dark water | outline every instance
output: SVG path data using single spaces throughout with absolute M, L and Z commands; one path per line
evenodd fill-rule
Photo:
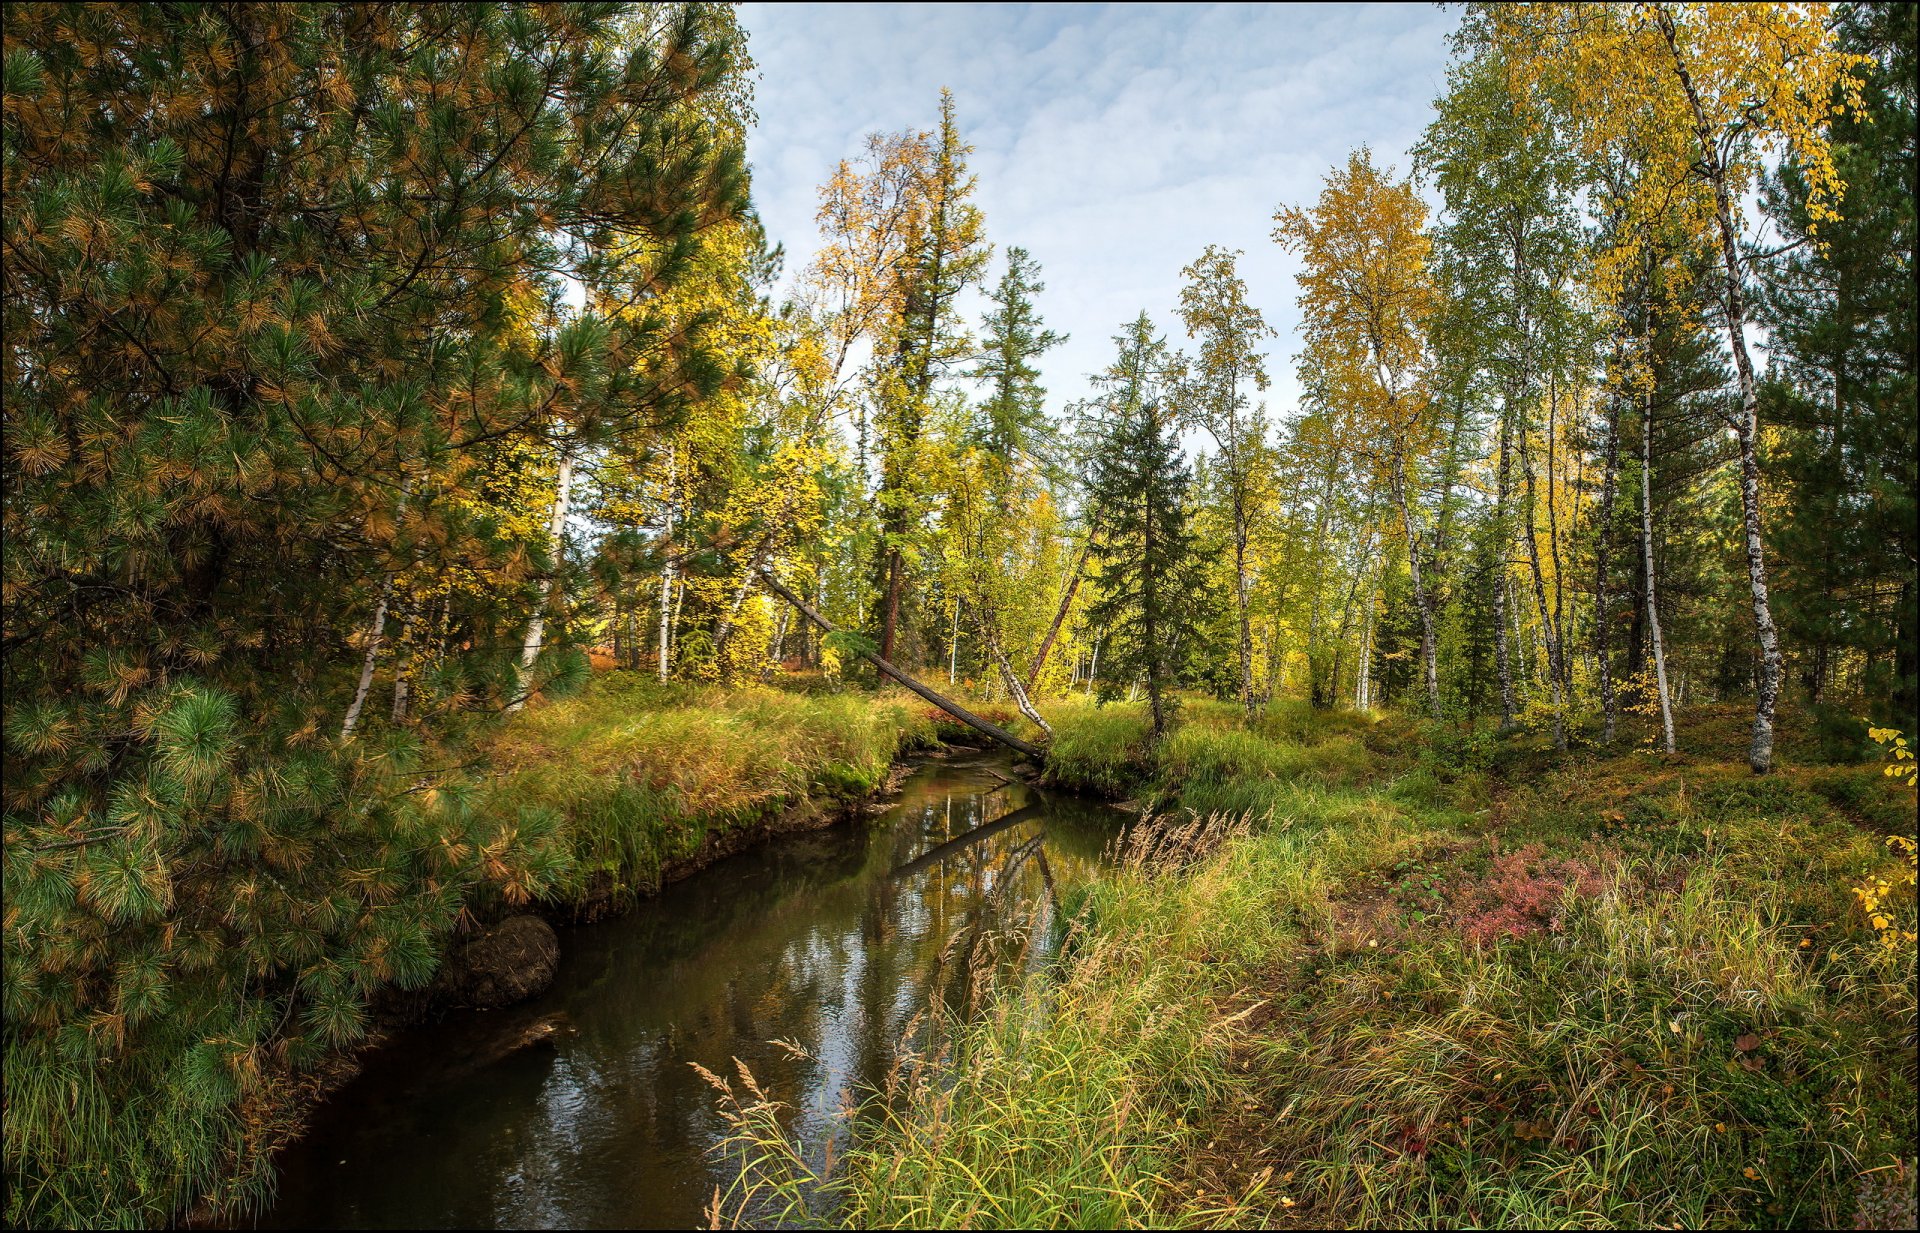
M 896 806 L 868 821 L 785 838 L 691 876 L 624 918 L 561 932 L 563 958 L 553 989 L 530 1004 L 410 1031 L 370 1056 L 364 1072 L 319 1110 L 307 1137 L 283 1154 L 278 1202 L 259 1220 L 262 1227 L 703 1227 L 703 1207 L 731 1173 L 709 1150 L 725 1131 L 710 1090 L 688 1063 L 731 1076 L 736 1056 L 792 1110 L 803 1138 L 816 1153 L 836 1127 L 845 1092 L 882 1081 L 913 1018 L 936 998 L 956 1007 L 968 999 L 966 965 L 953 957 L 981 935 L 1031 939 L 1001 946 L 1003 964 L 1042 964 L 1057 945 L 1063 921 L 1059 900 L 1093 872 L 1122 815 L 1095 803 L 1002 783 L 987 760 L 928 764 L 913 774 Z M 570 1027 L 553 1044 L 500 1054 L 526 1027 L 557 1015 Z M 796 1042 L 808 1056 L 797 1058 L 771 1041 Z M 942 962 L 941 952 L 958 932 L 962 943 Z

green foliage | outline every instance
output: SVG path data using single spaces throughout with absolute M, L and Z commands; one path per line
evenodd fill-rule
M 165 1223 L 202 1197 L 224 1210 L 256 1201 L 297 1072 L 362 1037 L 378 990 L 422 985 L 462 908 L 531 900 L 564 882 L 572 860 L 549 811 L 482 811 L 447 782 L 436 737 L 505 700 L 515 683 L 507 648 L 557 564 L 482 491 L 491 464 L 552 434 L 592 448 L 637 423 L 672 423 L 729 376 L 702 322 L 559 311 L 568 274 L 596 309 L 676 287 L 700 232 L 741 216 L 747 188 L 739 139 L 710 115 L 737 64 L 725 16 L 698 4 L 657 11 L 637 25 L 628 6 L 11 6 L 6 14 L 4 439 L 6 1220 L 43 1227 Z M 358 673 L 385 640 L 415 649 L 415 709 L 446 728 L 364 723 L 355 741 L 336 740 Z M 540 665 L 555 689 L 578 687 L 584 660 L 558 653 Z M 438 617 L 438 655 L 421 634 Z
M 1016 246 L 1008 248 L 1006 272 L 989 297 L 994 307 L 985 315 L 980 364 L 970 375 L 988 384 L 986 398 L 977 410 L 979 420 L 974 429 L 975 441 L 1005 468 L 1012 468 L 1024 457 L 1044 459 L 1051 453 L 1052 428 L 1044 412 L 1045 389 L 1039 384 L 1039 371 L 1033 364 L 1046 351 L 1067 341 L 1067 336 L 1043 328 L 1032 298 L 1046 289 L 1039 279 L 1039 266 L 1025 249 Z M 995 479 L 1004 486 L 1004 470 Z
M 1102 687 L 1104 698 L 1136 680 L 1145 681 L 1154 740 L 1167 733 L 1178 701 L 1174 691 L 1189 680 L 1206 597 L 1187 509 L 1190 471 L 1180 449 L 1170 397 L 1178 370 L 1144 311 L 1116 340 L 1120 355 L 1099 383 L 1104 391 L 1096 424 L 1098 443 L 1088 480 L 1089 502 L 1101 512 L 1103 531 L 1095 549 L 1098 598 L 1088 606 L 1085 621 L 1105 632 L 1108 672 Z
M 1920 520 L 1920 463 L 1916 463 L 1913 254 L 1917 235 L 1913 183 L 1916 172 L 1915 17 L 1907 7 L 1857 3 L 1840 8 L 1841 46 L 1867 56 L 1865 117 L 1841 114 L 1832 121 L 1834 161 L 1846 185 L 1838 220 L 1821 222 L 1816 236 L 1807 213 L 1804 167 L 1789 158 L 1765 187 L 1765 213 L 1788 241 L 1762 285 L 1773 377 L 1762 413 L 1782 435 L 1769 461 L 1790 491 L 1794 517 L 1780 520 L 1774 535 L 1783 630 L 1799 657 L 1799 675 L 1812 697 L 1853 691 L 1891 700 L 1896 724 L 1913 727 L 1920 687 L 1920 606 L 1911 574 L 1916 520 Z

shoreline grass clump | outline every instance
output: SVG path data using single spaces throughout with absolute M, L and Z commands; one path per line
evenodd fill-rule
M 848 800 L 880 787 L 901 751 L 933 743 L 937 726 L 923 706 L 900 697 L 658 684 L 614 673 L 476 732 L 464 745 L 369 733 L 345 750 L 310 750 L 276 769 L 238 739 L 230 707 L 211 691 L 185 690 L 157 724 L 159 750 L 141 796 L 126 797 L 137 859 L 73 833 L 85 811 L 44 819 L 8 812 L 6 861 L 5 1157 L 8 1223 L 33 1227 L 130 1227 L 167 1223 L 192 1210 L 224 1218 L 255 1210 L 272 1193 L 271 1153 L 295 1133 L 320 1076 L 364 1040 L 381 994 L 430 984 L 446 941 L 463 917 L 582 902 L 610 881 L 616 891 L 650 889 L 668 863 L 697 855 L 706 841 L 797 808 Z M 504 771 L 493 780 L 436 768 L 476 761 Z M 109 990 L 100 1010 L 80 1017 L 71 1007 L 97 986 Z
M 579 895 L 596 875 L 611 879 L 617 891 L 653 890 L 667 866 L 698 854 L 703 844 L 735 830 L 769 821 L 787 808 L 852 800 L 881 786 L 900 753 L 936 743 L 936 728 L 924 705 L 904 694 L 798 693 L 762 686 L 708 687 L 658 683 L 625 673 L 600 677 L 579 695 L 530 711 L 491 740 L 486 751 L 502 772 L 487 795 L 494 809 L 543 808 L 556 813 L 576 855 L 575 875 L 564 894 Z

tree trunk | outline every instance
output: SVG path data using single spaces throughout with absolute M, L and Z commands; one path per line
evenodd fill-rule
M 1564 678 L 1560 642 L 1546 594 L 1535 525 L 1536 481 L 1524 425 L 1522 425 L 1518 447 L 1527 499 L 1523 513 L 1524 539 L 1527 549 L 1534 594 L 1540 618 L 1547 657 L 1554 712 L 1553 730 L 1555 749 L 1566 750 L 1565 700 L 1562 685 Z
M 1507 409 L 1503 408 L 1500 419 L 1494 523 L 1493 567 L 1490 577 L 1496 634 L 1496 655 L 1502 706 L 1501 733 L 1509 732 L 1515 727 L 1516 707 L 1508 629 L 1508 564 L 1509 536 L 1507 526 L 1507 510 L 1510 470 L 1510 421 Z
M 393 722 L 398 723 L 406 719 L 410 689 L 409 672 L 412 654 L 408 646 L 396 639 L 396 653 L 394 661 L 394 690 L 390 716 Z M 404 632 L 406 623 L 403 619 L 401 623 Z M 413 640 L 418 641 L 417 631 Z
M 889 548 L 886 557 L 881 639 L 880 644 L 882 657 L 889 658 L 894 654 L 896 641 L 903 573 L 903 561 L 898 548 Z
M 763 537 L 750 558 L 728 608 L 718 621 L 714 641 L 716 668 L 722 668 L 725 647 L 739 612 L 752 585 L 773 546 L 774 535 L 770 532 Z
M 1653 424 L 1652 393 L 1648 390 L 1643 392 L 1642 464 L 1642 551 L 1645 576 L 1645 604 L 1656 671 L 1656 683 L 1661 716 L 1664 751 L 1670 754 L 1675 751 L 1675 739 L 1662 634 L 1657 611 L 1652 529 L 1652 504 L 1653 474 L 1651 468 Z
M 1758 775 L 1771 770 L 1774 735 L 1774 716 L 1781 673 L 1781 652 L 1770 604 L 1761 521 L 1760 469 L 1757 454 L 1759 429 L 1757 387 L 1744 333 L 1746 318 L 1737 233 L 1734 226 L 1726 169 L 1719 152 L 1720 148 L 1678 47 L 1672 18 L 1661 9 L 1655 15 L 1692 112 L 1702 157 L 1698 165 L 1712 187 L 1723 263 L 1725 319 L 1741 397 L 1741 413 L 1735 429 L 1740 451 L 1740 479 L 1747 565 L 1760 661 L 1755 716 L 1749 754 L 1750 769 Z
M 1086 567 L 1097 536 L 1097 526 L 1090 525 L 1087 542 L 1082 549 L 1055 615 L 1030 667 L 1026 680 L 1026 688 L 1030 690 L 1035 687 L 1059 632 L 1070 612 L 1072 603 L 1084 577 Z
M 1018 738 L 912 679 L 884 658 L 861 650 L 860 655 L 880 672 L 961 721 L 1007 746 L 1036 759 L 1044 759 L 1044 752 L 1039 748 Z M 769 589 L 793 606 L 805 618 L 825 633 L 836 632 L 835 628 L 770 573 L 762 568 L 760 576 Z
M 1403 459 L 1396 453 L 1393 476 L 1393 494 L 1399 506 L 1407 541 L 1410 575 L 1421 626 L 1421 652 L 1425 686 L 1430 716 L 1436 720 L 1441 718 L 1440 700 L 1438 691 L 1434 619 L 1430 590 L 1423 576 L 1420 559 L 1420 542 L 1414 526 Z
M 1610 530 L 1616 492 L 1619 457 L 1619 410 L 1617 397 L 1608 397 L 1605 429 L 1607 436 L 1600 510 L 1595 545 L 1594 651 L 1603 713 L 1603 740 L 1610 745 L 1616 736 L 1616 701 L 1610 662 L 1610 632 L 1612 621 L 1608 599 Z
M 950 688 L 957 684 L 957 648 L 961 601 L 957 596 L 954 602 L 954 608 L 950 636 L 949 681 Z
M 374 615 L 370 623 L 366 649 L 355 695 L 343 720 L 341 735 L 343 741 L 351 737 L 356 727 L 370 689 L 378 652 L 384 640 L 385 625 L 394 586 L 395 572 L 389 568 L 383 579 Z M 411 477 L 406 477 L 400 486 L 399 507 L 404 512 L 410 492 Z
M 1019 711 L 1040 729 L 1051 740 L 1053 733 L 1051 727 L 1036 709 L 1003 649 L 994 622 L 982 608 L 978 620 L 985 645 L 998 671 L 1003 683 Z
M 1236 484 L 1234 495 L 1235 596 L 1237 605 L 1242 704 L 1247 719 L 1251 722 L 1256 712 L 1252 673 L 1253 651 L 1250 619 L 1247 550 L 1249 535 L 1244 497 Z
M 1372 597 L 1370 592 L 1369 603 L 1363 613 L 1361 629 L 1361 640 L 1356 678 L 1355 704 L 1357 709 L 1366 710 L 1370 705 L 1370 657 L 1374 617 Z
M 343 741 L 352 736 L 369 691 L 374 671 L 377 654 L 383 639 L 386 618 L 394 576 L 389 572 L 383 581 L 375 612 L 370 623 L 362 667 L 355 695 L 345 715 L 340 735 Z
M 1546 448 L 1546 487 L 1549 555 L 1554 567 L 1553 606 L 1553 626 L 1560 649 L 1559 670 L 1561 690 L 1570 711 L 1574 703 L 1568 645 L 1565 633 L 1568 624 L 1565 613 L 1564 592 L 1565 569 L 1561 553 L 1556 494 L 1559 484 L 1557 474 L 1557 374 L 1550 372 Z
M 552 594 L 553 584 L 564 561 L 564 535 L 573 469 L 573 454 L 570 443 L 561 447 L 555 497 L 551 512 L 548 533 L 553 553 L 553 567 L 540 583 L 535 607 L 527 629 L 516 679 L 515 695 L 506 708 L 509 713 L 522 709 L 529 693 L 526 682 L 531 668 L 543 646 L 547 606 Z
M 663 539 L 667 552 L 662 568 L 658 620 L 658 632 L 657 677 L 663 683 L 668 682 L 670 673 L 671 621 L 673 610 L 673 594 L 676 569 L 673 539 L 675 506 L 674 491 L 677 480 L 677 464 L 675 447 L 669 446 L 666 499 L 663 512 L 664 520 Z
M 1151 720 L 1151 739 L 1155 744 L 1166 734 L 1167 722 L 1162 695 L 1161 666 L 1163 653 L 1159 645 L 1156 616 L 1158 609 L 1155 582 L 1156 570 L 1149 568 L 1142 568 L 1142 603 L 1145 644 L 1148 649 L 1147 666 L 1147 683 Z M 1153 561 L 1155 552 L 1153 510 L 1150 497 L 1142 530 L 1142 557 L 1148 562 Z

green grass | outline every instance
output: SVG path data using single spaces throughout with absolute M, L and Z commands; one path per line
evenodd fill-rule
M 878 787 L 898 753 L 952 731 L 909 696 L 663 686 L 630 673 L 599 675 L 573 696 L 542 701 L 405 764 L 464 767 L 427 789 L 409 777 L 372 783 L 363 796 L 384 789 L 397 814 L 384 831 L 370 832 L 370 806 L 341 816 L 315 811 L 315 848 L 336 864 L 380 870 L 383 907 L 359 920 L 401 920 L 414 928 L 390 950 L 376 938 L 386 964 L 337 999 L 352 1030 L 329 1036 L 314 1028 L 320 1002 L 300 981 L 341 964 L 337 953 L 303 971 L 283 960 L 260 964 L 239 987 L 218 985 L 185 963 L 124 1044 L 114 1039 L 131 1021 L 105 1010 L 53 1032 L 17 1013 L 21 982 L 10 965 L 4 1059 L 7 1220 L 27 1227 L 129 1227 L 170 1224 L 201 1203 L 222 1219 L 243 1219 L 271 1195 L 271 1152 L 294 1134 L 321 1078 L 361 1034 L 372 994 L 384 986 L 420 987 L 432 976 L 438 948 L 458 913 L 537 901 L 561 905 L 653 888 L 667 863 L 697 854 L 708 840 L 762 823 L 786 809 L 827 806 Z M 31 850 L 15 847 L 9 831 L 9 942 L 33 939 L 59 981 L 75 947 L 108 943 L 16 921 L 18 902 L 41 890 Z M 293 880 L 287 865 L 311 860 L 288 844 L 262 864 L 276 889 Z M 308 881 L 297 886 L 323 907 L 351 900 L 321 898 Z
M 835 1175 L 799 1186 L 770 1165 L 746 1184 L 850 1226 L 1835 1227 L 1910 1219 L 1915 1151 L 1915 956 L 1881 946 L 1861 918 L 1849 886 L 1888 861 L 1879 831 L 1913 829 L 1913 797 L 1866 767 L 1793 762 L 1763 780 L 1744 771 L 1728 717 L 1708 713 L 1680 759 L 1635 752 L 1545 755 L 1531 737 L 1499 746 L 1352 716 L 1322 724 L 1295 712 L 1262 717 L 1250 730 L 1209 704 L 1189 704 L 1186 727 L 1148 757 L 1132 710 L 1061 707 L 1051 716 L 1074 783 L 1250 812 L 1256 828 L 1180 872 L 1126 867 L 1091 889 L 1066 969 L 1007 996 L 869 1110 Z M 742 1145 L 771 1143 L 778 1121 L 749 1119 L 766 1094 L 736 1107 Z
M 618 890 L 653 889 L 667 864 L 694 855 L 708 839 L 763 822 L 788 808 L 806 803 L 829 804 L 862 795 L 881 785 L 901 751 L 934 743 L 938 726 L 925 705 L 905 694 L 866 695 L 789 692 L 762 686 L 723 688 L 659 683 L 624 672 L 597 677 L 583 693 L 528 711 L 498 733 L 484 749 L 499 776 L 487 789 L 488 808 L 505 813 L 538 806 L 558 812 L 577 859 L 570 894 L 580 894 L 596 875 L 610 876 Z

